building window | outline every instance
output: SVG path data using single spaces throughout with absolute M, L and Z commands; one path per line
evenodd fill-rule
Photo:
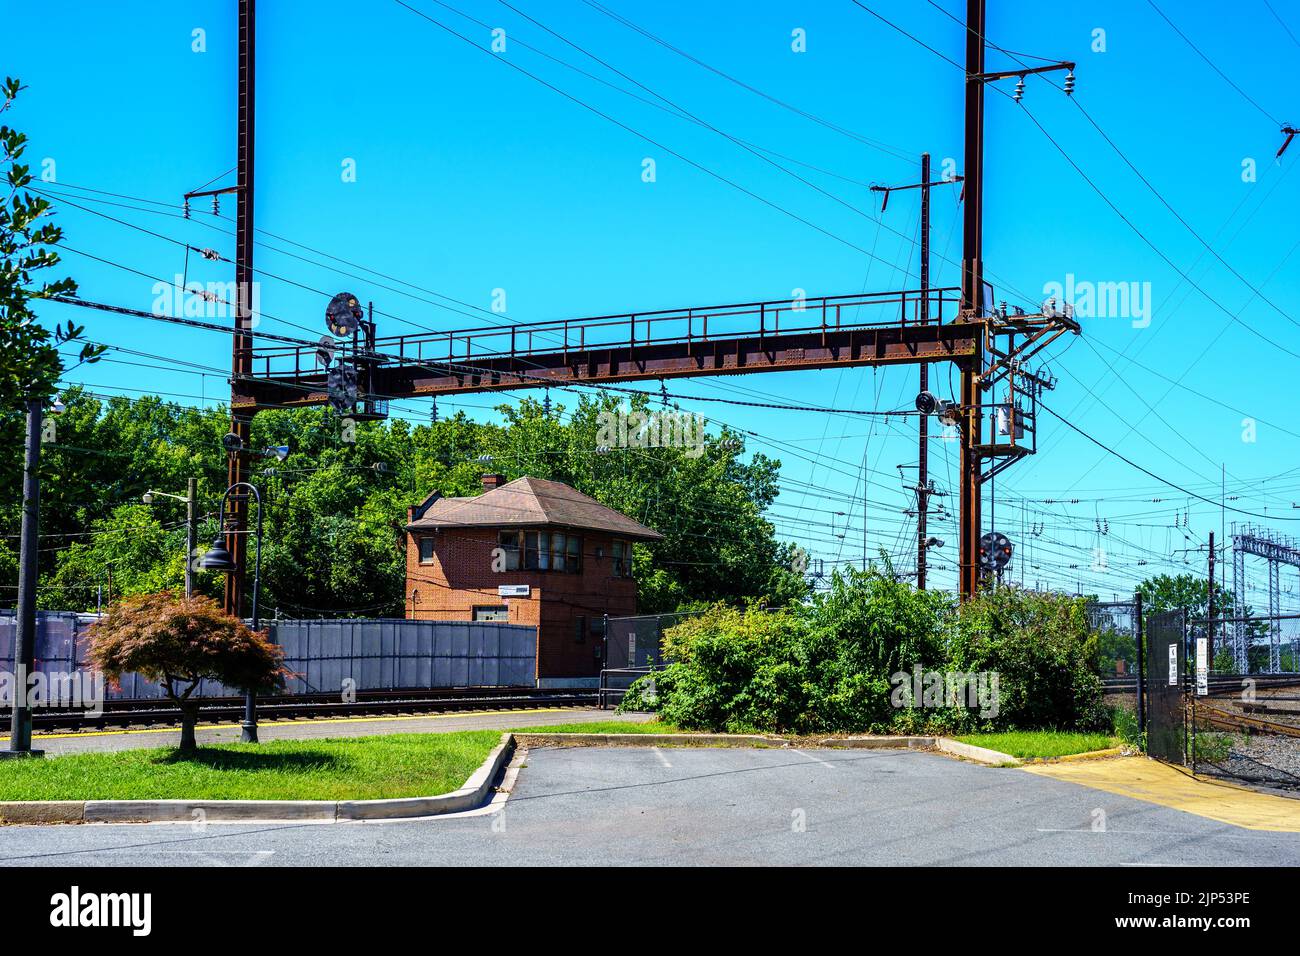
M 492 606 L 474 606 L 472 610 L 472 620 L 476 622 L 508 622 L 508 607 L 504 605 L 496 605 Z
M 617 539 L 611 541 L 612 574 L 616 577 L 625 577 L 630 578 L 632 574 L 632 547 L 630 542 Z
M 574 634 L 576 643 L 585 643 L 586 635 L 586 627 L 587 617 L 579 615 L 574 620 Z
M 504 571 L 516 571 L 521 568 L 522 532 L 514 531 L 501 531 L 498 538 L 499 546 L 504 553 Z
M 506 551 L 506 570 L 534 570 L 579 573 L 582 567 L 582 552 L 583 540 L 581 536 L 556 532 L 515 532 L 501 531 L 499 535 L 500 546 Z
M 429 564 L 433 563 L 434 557 L 434 539 L 428 536 L 419 538 L 419 559 L 421 564 Z

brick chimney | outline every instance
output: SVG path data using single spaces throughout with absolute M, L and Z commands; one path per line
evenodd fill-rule
M 481 479 L 483 491 L 486 492 L 496 489 L 506 483 L 506 479 L 503 475 L 495 473 L 489 473 L 483 475 Z

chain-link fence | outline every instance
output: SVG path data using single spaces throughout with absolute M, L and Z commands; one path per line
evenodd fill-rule
M 1192 743 L 1190 757 L 1194 772 L 1250 783 L 1288 789 L 1300 789 L 1300 675 L 1283 673 L 1236 672 L 1239 661 L 1232 651 L 1232 632 L 1222 627 L 1223 621 L 1194 621 L 1189 630 L 1189 645 L 1198 659 L 1203 655 L 1206 661 L 1199 666 L 1197 684 L 1188 704 Z M 1245 624 L 1248 633 L 1268 626 L 1268 619 L 1260 618 L 1258 622 L 1252 619 L 1233 619 L 1232 624 Z M 1226 667 L 1221 671 L 1213 670 L 1210 660 Z

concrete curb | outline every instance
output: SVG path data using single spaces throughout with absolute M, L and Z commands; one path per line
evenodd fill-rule
M 439 815 L 471 809 L 480 805 L 491 791 L 492 783 L 515 749 L 513 734 L 504 731 L 498 744 L 459 790 L 437 796 L 353 801 L 155 800 L 0 802 L 0 822 L 17 824 L 236 821 L 328 821 L 405 818 Z
M 833 748 L 874 749 L 933 749 L 936 745 L 936 738 L 921 736 L 857 736 L 841 738 L 826 738 L 819 741 L 818 746 Z
M 1017 767 L 1022 766 L 1022 761 L 1016 757 L 990 749 L 964 743 L 944 737 L 935 738 L 935 747 L 943 752 L 979 763 L 992 766 L 1010 766 Z
M 514 735 L 518 745 L 526 747 L 562 746 L 592 747 L 597 746 L 696 747 L 725 747 L 782 748 L 790 746 L 790 741 L 781 737 L 761 735 L 739 735 L 696 733 L 666 734 L 539 733 L 522 733 Z

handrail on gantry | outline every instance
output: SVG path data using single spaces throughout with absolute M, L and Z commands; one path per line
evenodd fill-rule
M 760 341 L 773 336 L 909 325 L 920 322 L 920 288 L 887 292 L 790 299 L 604 315 L 442 331 L 413 333 L 375 338 L 372 356 L 375 361 L 462 361 L 525 356 L 685 342 L 690 343 L 757 337 Z M 256 349 L 257 357 L 264 360 L 265 374 L 272 375 L 271 360 L 292 358 L 292 375 L 302 375 L 317 366 L 312 349 L 302 346 Z M 945 303 L 959 304 L 960 290 L 952 287 L 930 288 L 930 324 L 942 324 L 956 309 L 945 310 Z M 890 317 L 864 321 L 854 316 L 858 310 L 889 308 Z M 746 324 L 733 321 L 747 318 L 757 320 Z

